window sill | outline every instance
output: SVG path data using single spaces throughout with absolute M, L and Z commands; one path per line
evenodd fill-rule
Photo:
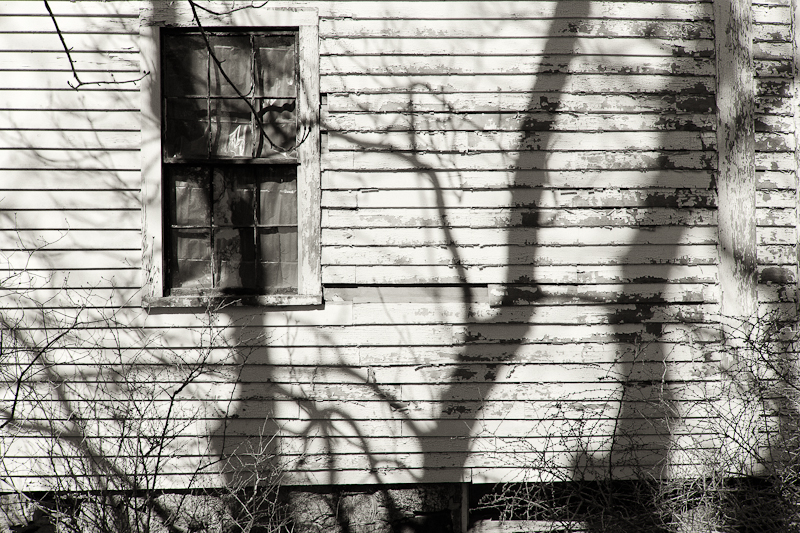
M 273 294 L 271 295 L 236 295 L 214 296 L 188 296 L 144 297 L 142 301 L 142 307 L 150 309 L 163 308 L 198 308 L 221 307 L 257 307 L 280 306 L 314 306 L 321 305 L 323 301 L 322 294 L 301 295 L 293 294 Z

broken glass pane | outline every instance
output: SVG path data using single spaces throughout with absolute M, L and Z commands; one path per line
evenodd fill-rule
M 178 96 L 206 96 L 208 91 L 207 81 L 208 77 L 208 58 L 207 47 L 202 37 L 198 35 L 177 34 L 164 36 L 162 45 L 163 55 L 163 93 L 165 97 Z
M 276 225 L 297 225 L 297 184 L 295 176 L 278 175 L 272 177 L 272 181 L 265 181 L 260 184 L 259 199 L 259 218 L 260 224 L 265 226 Z M 290 170 L 296 172 L 295 167 L 291 166 Z
M 255 288 L 255 270 L 256 258 L 253 228 L 216 228 L 214 234 L 214 240 L 215 286 L 222 288 Z
M 173 267 L 170 272 L 172 288 L 211 288 L 211 254 L 209 234 L 205 231 L 174 229 L 171 233 L 174 255 Z
M 210 79 L 210 95 L 215 96 L 237 96 L 237 92 L 230 82 L 234 84 L 241 95 L 248 96 L 252 91 L 252 49 L 249 35 L 234 36 L 230 35 L 210 35 L 209 40 L 215 55 L 222 67 L 224 73 L 230 81 L 226 80 L 215 61 L 211 60 Z
M 237 165 L 216 167 L 213 174 L 214 206 L 214 224 L 218 226 L 230 225 L 254 227 L 255 223 L 255 186 L 252 167 Z
M 251 119 L 251 113 L 249 105 L 241 99 L 217 99 L 211 100 L 211 110 L 212 122 L 211 127 L 212 135 L 211 152 L 212 156 L 239 158 L 252 158 L 253 147 Z
M 296 100 L 292 99 L 271 100 L 267 99 L 260 99 L 256 101 L 258 112 L 264 126 L 265 133 L 270 140 L 264 139 L 261 150 L 257 157 L 263 157 L 277 152 L 268 141 L 284 150 L 290 150 L 294 148 L 296 143 Z
M 208 137 L 209 127 L 207 113 L 207 99 L 179 99 L 171 98 L 166 101 L 166 122 L 164 146 L 165 155 L 169 158 L 174 157 L 187 158 L 206 157 L 208 153 Z
M 256 61 L 256 72 L 259 77 L 257 91 L 257 95 L 276 98 L 285 97 L 296 97 L 297 84 L 296 77 L 296 58 L 294 42 L 294 36 L 288 35 L 281 36 L 257 36 L 256 41 L 257 50 Z
M 167 168 L 173 194 L 172 203 L 172 224 L 179 226 L 210 226 L 209 207 L 210 207 L 208 185 L 207 170 L 201 167 L 171 166 Z

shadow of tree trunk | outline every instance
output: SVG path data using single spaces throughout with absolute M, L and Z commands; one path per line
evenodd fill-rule
M 417 435 L 422 447 L 424 476 L 421 482 L 429 482 L 436 478 L 437 467 L 434 462 L 436 437 L 451 437 L 451 456 L 458 461 L 457 467 L 464 471 L 472 442 L 470 438 L 479 420 L 483 403 L 497 383 L 498 368 L 514 359 L 529 330 L 529 320 L 538 309 L 532 305 L 510 309 L 501 306 L 491 323 L 505 323 L 505 334 L 512 339 L 500 355 L 491 355 L 487 345 L 480 342 L 480 327 L 486 323 L 478 322 L 470 324 L 463 348 L 453 366 L 447 386 L 440 399 L 441 411 L 439 420 L 429 429 L 419 431 Z M 562 90 L 567 83 L 570 74 L 562 72 L 548 77 L 538 76 L 531 90 L 532 97 L 528 105 L 528 112 L 522 128 L 525 134 L 539 136 L 542 147 L 546 147 L 551 136 L 549 128 L 551 123 L 533 119 L 533 110 L 540 110 L 550 113 L 554 121 Z M 507 229 L 509 256 L 516 242 L 535 242 L 535 235 L 540 223 L 540 214 L 538 208 L 522 218 L 523 222 Z M 579 20 L 589 15 L 591 2 L 559 0 L 556 7 L 553 19 L 568 17 Z M 515 167 L 518 174 L 532 169 L 542 171 L 542 176 L 546 176 L 548 168 L 548 152 L 543 150 L 529 152 Z M 504 263 L 509 266 L 505 287 L 536 285 L 537 278 L 534 264 L 525 276 L 517 276 L 508 257 Z M 543 56 L 554 55 L 558 49 L 575 47 L 577 36 L 561 38 L 550 35 L 544 48 Z M 454 412 L 460 413 L 463 424 L 460 438 L 456 438 L 443 427 Z M 511 185 L 511 206 L 525 204 L 519 198 L 522 188 L 531 184 L 516 186 L 522 180 L 517 177 Z M 465 290 L 463 305 L 468 310 L 473 302 L 471 291 Z M 483 366 L 483 375 L 474 376 L 475 364 Z M 546 177 L 532 186 L 544 188 L 548 185 Z M 552 92 L 552 97 L 540 96 L 545 91 Z M 525 140 L 523 136 L 522 147 L 524 151 Z M 544 191 L 540 189 L 540 198 Z

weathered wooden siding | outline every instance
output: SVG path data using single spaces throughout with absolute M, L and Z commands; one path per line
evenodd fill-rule
M 207 357 L 219 363 L 183 396 L 181 413 L 192 422 L 182 429 L 163 484 L 182 484 L 170 474 L 188 474 L 204 455 L 229 451 L 249 434 L 278 432 L 294 480 L 316 484 L 519 479 L 543 450 L 554 451 L 551 464 L 568 469 L 613 459 L 621 475 L 639 466 L 693 461 L 691 452 L 703 441 L 704 421 L 693 408 L 717 388 L 718 368 L 713 348 L 719 307 L 717 246 L 714 27 L 710 1 L 378 1 L 301 2 L 319 8 L 323 105 L 322 250 L 324 309 L 223 310 L 208 329 L 198 311 L 165 313 L 123 305 L 116 325 L 88 324 L 78 335 L 109 351 L 60 346 L 52 355 L 58 375 L 69 379 L 72 407 L 97 425 L 70 428 L 90 441 L 110 437 L 115 421 L 93 383 L 110 379 L 104 372 L 137 357 L 168 385 L 177 358 Z M 138 87 L 133 83 L 90 85 L 77 90 L 54 25 L 40 2 L 5 3 L 0 21 L 0 100 L 2 249 L 11 267 L 43 275 L 33 298 L 69 312 L 68 289 L 91 289 L 90 304 L 107 313 L 134 296 L 141 283 Z M 796 217 L 791 32 L 788 7 L 779 1 L 754 5 L 756 25 L 759 300 L 776 308 L 794 308 Z M 124 81 L 138 77 L 138 2 L 52 2 L 54 12 L 82 81 Z M 33 442 L 16 440 L 4 457 L 38 455 Z M 666 416 L 674 408 L 687 416 L 667 437 Z M 140 351 L 143 336 L 170 349 Z M 30 315 L 29 331 L 43 331 L 38 315 Z M 163 396 L 152 405 L 162 414 L 170 405 Z M 7 300 L 28 307 L 30 299 Z
M 476 480 L 497 478 L 544 450 L 561 450 L 553 461 L 566 467 L 581 448 L 601 458 L 613 449 L 620 467 L 666 459 L 657 426 L 644 430 L 642 416 L 662 394 L 659 386 L 631 387 L 663 378 L 677 401 L 681 384 L 710 372 L 699 356 L 674 344 L 687 338 L 690 322 L 701 324 L 716 311 L 716 266 L 713 22 L 710 3 L 667 2 L 649 3 L 560 2 L 427 4 L 423 20 L 417 6 L 401 2 L 371 5 L 345 1 L 336 5 L 333 19 L 323 22 L 323 90 L 327 90 L 328 155 L 324 160 L 323 276 L 329 284 L 354 284 L 342 298 L 352 298 L 355 316 L 368 316 L 417 340 L 423 324 L 452 326 L 454 344 L 434 361 L 391 362 L 404 401 L 419 451 L 405 460 Z M 419 285 L 400 289 L 379 288 L 388 284 Z M 461 285 L 443 292 L 436 284 Z M 642 453 L 618 452 L 629 445 Z M 396 380 L 375 380 L 386 387 Z
M 797 277 L 796 233 L 797 219 L 795 142 L 796 102 L 794 77 L 796 66 L 793 61 L 792 26 L 791 6 L 789 2 L 774 0 L 754 3 L 754 16 L 756 78 L 758 88 L 756 118 L 756 153 L 758 185 L 757 205 L 758 219 L 757 233 L 760 281 L 759 290 L 759 301 L 770 306 L 780 302 L 796 301 L 795 281 Z

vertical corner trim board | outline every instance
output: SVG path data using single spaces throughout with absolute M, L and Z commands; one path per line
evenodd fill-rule
M 721 312 L 724 317 L 743 319 L 755 315 L 757 302 L 756 209 L 755 142 L 754 121 L 755 99 L 755 76 L 753 57 L 753 21 L 751 0 L 716 0 L 714 4 L 717 75 L 717 103 L 718 113 L 717 140 L 719 163 L 718 170 L 718 191 L 719 271 L 721 291 Z

